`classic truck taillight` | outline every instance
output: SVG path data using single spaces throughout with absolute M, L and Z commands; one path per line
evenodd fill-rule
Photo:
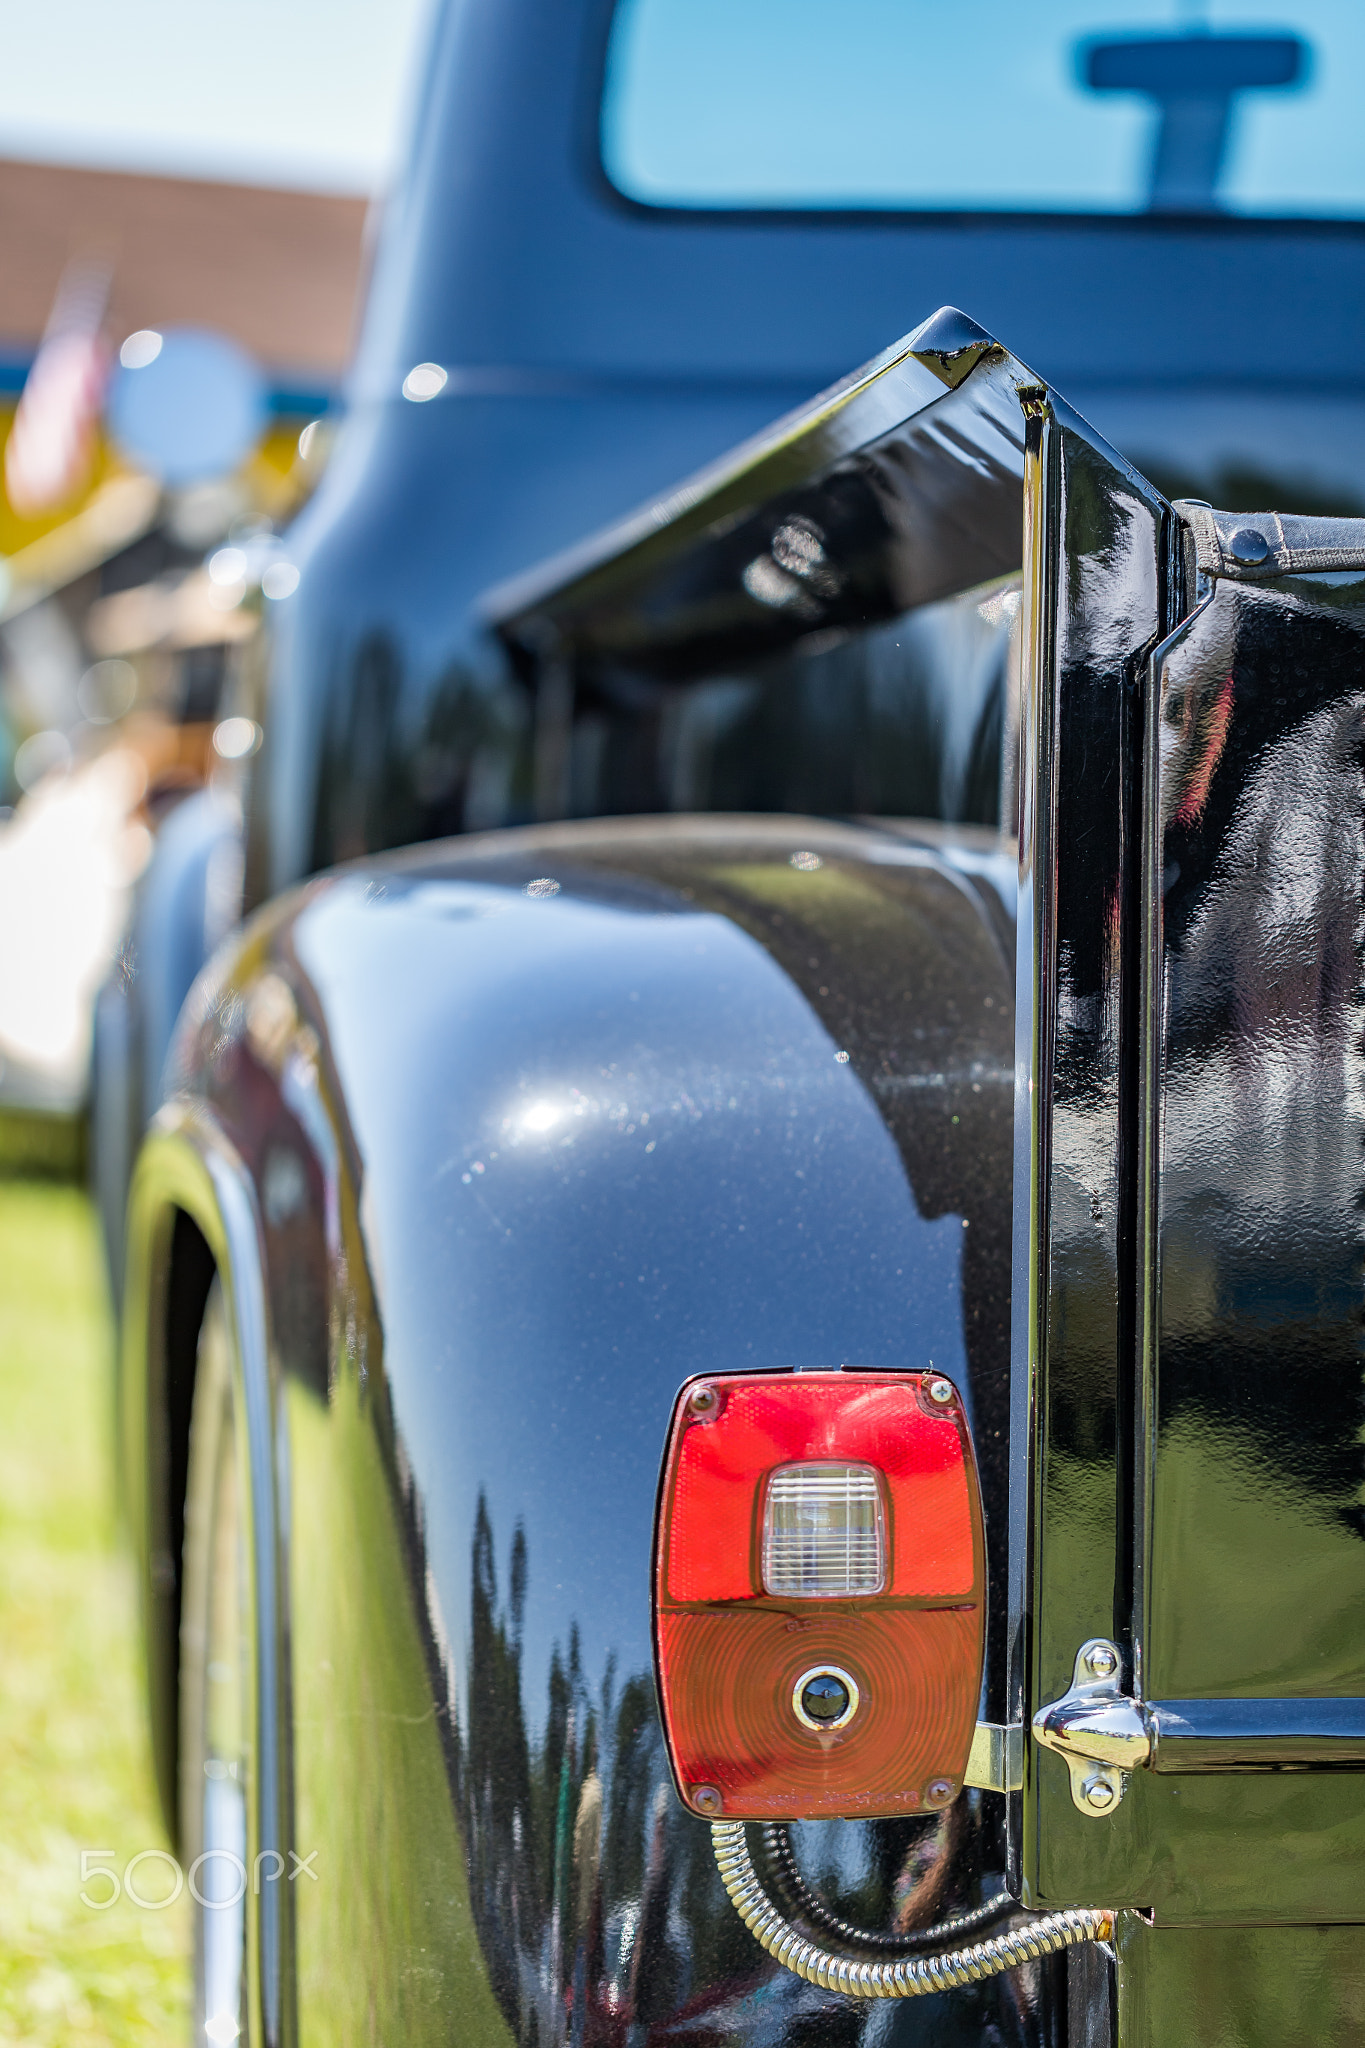
M 984 1640 L 984 1539 L 974 1456 L 962 1404 L 952 1383 L 937 1373 L 824 1372 L 709 1376 L 684 1386 L 673 1414 L 660 1493 L 654 1564 L 655 1656 L 666 1737 L 681 1796 L 709 1818 L 788 1819 L 837 1815 L 888 1816 L 942 1807 L 960 1790 L 976 1719 Z

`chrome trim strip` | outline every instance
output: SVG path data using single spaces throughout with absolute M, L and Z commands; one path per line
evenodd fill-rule
M 252 1178 L 236 1149 L 203 1103 L 182 1096 L 167 1103 L 154 1119 L 139 1155 L 129 1199 L 128 1266 L 122 1349 L 121 1425 L 128 1499 L 143 1575 L 149 1635 L 157 1629 L 156 1601 L 165 1597 L 166 1563 L 158 1550 L 159 1437 L 155 1404 L 163 1394 L 165 1289 L 175 1211 L 184 1211 L 202 1232 L 217 1268 L 236 1338 L 249 1469 L 250 1561 L 256 1628 L 253 1646 L 255 1798 L 250 1816 L 252 1859 L 273 1851 L 283 1869 L 291 1839 L 283 1801 L 280 1536 L 273 1443 L 270 1345 L 262 1229 Z M 249 1988 L 269 2041 L 278 2039 L 283 2008 L 285 1935 L 279 1886 L 263 1883 L 258 1891 L 260 1980 Z
M 1311 1699 L 1231 1699 L 1160 1702 L 1148 1707 L 1156 1738 L 1150 1767 L 1158 1773 L 1181 1774 L 1291 1767 L 1365 1766 L 1365 1698 Z

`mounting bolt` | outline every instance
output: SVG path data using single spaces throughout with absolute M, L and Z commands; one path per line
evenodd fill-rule
M 937 1377 L 929 1381 L 926 1390 L 929 1398 L 938 1405 L 946 1405 L 952 1402 L 954 1395 L 954 1388 L 949 1381 L 941 1377 Z
M 1105 1778 L 1095 1777 L 1086 1781 L 1082 1788 L 1083 1796 L 1088 1806 L 1098 1812 L 1105 1812 L 1114 1804 L 1115 1798 L 1114 1788 Z
M 1270 553 L 1270 547 L 1264 535 L 1257 529 L 1250 527 L 1238 527 L 1231 535 L 1227 543 L 1227 551 L 1235 561 L 1244 566 L 1255 566 L 1266 561 Z
M 929 1804 L 939 1806 L 946 1804 L 953 1799 L 955 1790 L 953 1782 L 945 1778 L 936 1778 L 929 1783 L 926 1789 L 926 1799 Z
M 1089 1652 L 1086 1661 L 1090 1671 L 1096 1678 L 1111 1678 L 1118 1670 L 1118 1655 L 1110 1645 L 1100 1644 Z
M 701 1420 L 710 1419 L 719 1411 L 720 1397 L 715 1387 L 703 1382 L 694 1387 L 689 1395 L 687 1404 L 689 1412 L 694 1418 Z
M 723 1801 L 720 1792 L 713 1786 L 704 1784 L 692 1787 L 690 1797 L 695 1810 L 706 1816 L 719 1815 L 723 1810 Z

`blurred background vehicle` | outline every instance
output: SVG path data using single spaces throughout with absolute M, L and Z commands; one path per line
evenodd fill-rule
M 41 810 L 67 848 L 58 868 L 24 825 L 5 837 L 6 957 L 18 964 L 0 1001 L 0 1098 L 12 1122 L 26 1108 L 69 1114 L 86 1096 L 90 1036 L 81 1021 L 127 923 L 126 896 L 162 819 L 210 780 L 213 727 L 229 656 L 258 625 L 235 570 L 245 542 L 254 561 L 309 488 L 311 471 L 299 439 L 329 406 L 347 347 L 366 203 L 361 198 L 11 162 L 0 166 L 11 332 L 0 366 L 5 399 L 0 611 L 0 763 L 9 805 L 42 786 Z M 111 916 L 75 935 L 76 903 L 104 894 Z M 135 827 L 109 843 L 99 824 L 117 787 L 115 833 L 131 816 Z M 112 745 L 125 760 L 114 775 L 86 773 Z
M 263 547 L 318 471 L 323 431 L 300 460 L 298 434 L 334 404 L 347 355 L 370 197 L 388 182 L 419 0 L 189 0 L 50 0 L 41 8 L 7 10 L 0 81 L 0 449 L 11 452 L 14 415 L 45 338 L 52 340 L 15 500 L 0 472 L 0 1338 L 5 1467 L 0 1496 L 3 1788 L 0 1792 L 0 2036 L 42 2048 L 184 2041 L 189 1999 L 187 1899 L 171 1906 L 147 1765 L 133 1589 L 120 1533 L 109 1440 L 113 1337 L 100 1248 L 86 1201 L 51 1178 L 81 1172 L 94 995 L 128 936 L 132 893 L 158 832 L 189 814 L 209 781 L 235 771 L 212 746 L 214 688 L 265 598 L 216 608 L 204 559 L 224 546 Z M 189 487 L 161 478 L 122 437 L 113 384 L 123 343 L 151 330 L 167 341 L 185 327 L 212 334 L 242 355 L 265 409 L 241 460 Z M 119 1872 L 146 1848 L 144 1908 L 82 1879 L 82 1851 L 112 1843 Z
M 318 41 L 317 10 L 302 0 L 281 19 L 258 7 L 230 11 L 207 0 L 188 13 L 146 0 L 113 19 L 77 0 L 13 24 L 0 99 L 0 934 L 8 969 L 0 993 L 0 1149 L 8 1159 L 77 1157 L 91 1084 L 91 1005 L 128 933 L 132 888 L 171 812 L 232 818 L 231 764 L 253 740 L 240 726 L 216 751 L 211 742 L 227 669 L 256 633 L 272 538 L 319 474 L 348 351 L 371 192 L 387 180 L 418 7 L 329 9 L 330 43 Z M 210 894 L 236 914 L 230 859 Z

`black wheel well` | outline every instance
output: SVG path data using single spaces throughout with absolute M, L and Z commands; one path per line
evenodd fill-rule
M 172 1225 L 164 1295 L 162 1406 L 164 1497 L 155 1507 L 173 1582 L 165 1590 L 173 1596 L 158 1604 L 162 1640 L 154 1646 L 155 1667 L 160 1679 L 155 1715 L 156 1772 L 163 1810 L 173 1837 L 178 1839 L 179 1630 L 183 1573 L 183 1552 L 190 1430 L 200 1332 L 216 1268 L 211 1248 L 189 1213 L 177 1208 Z

